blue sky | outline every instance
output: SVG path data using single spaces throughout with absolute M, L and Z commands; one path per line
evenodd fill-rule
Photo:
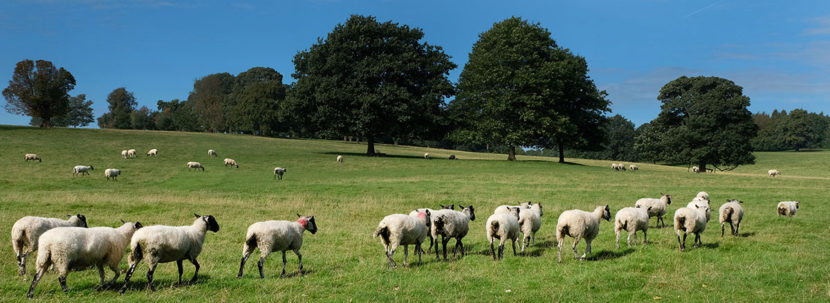
M 426 43 L 442 46 L 459 68 L 451 72 L 451 80 L 456 81 L 479 34 L 506 17 L 519 16 L 549 29 L 558 44 L 586 58 L 597 86 L 609 92 L 613 113 L 621 114 L 638 125 L 654 119 L 659 111 L 658 92 L 663 84 L 683 75 L 719 76 L 735 81 L 751 99 L 753 112 L 800 108 L 830 114 L 830 1 L 682 0 L 539 1 L 350 1 L 324 0 L 260 1 L 84 0 L 2 0 L 0 6 L 0 88 L 6 87 L 17 61 L 25 59 L 46 59 L 72 72 L 78 82 L 71 95 L 84 94 L 93 101 L 96 118 L 107 111 L 106 95 L 121 86 L 134 93 L 139 103 L 155 110 L 157 100 L 186 99 L 195 79 L 216 72 L 240 73 L 254 66 L 272 67 L 284 75 L 286 83 L 293 82 L 293 55 L 311 45 L 353 14 L 374 15 L 381 21 L 388 20 L 424 29 Z M 0 124 L 28 124 L 29 117 L 11 115 L 0 108 Z

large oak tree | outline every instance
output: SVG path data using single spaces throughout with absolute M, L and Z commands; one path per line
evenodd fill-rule
M 2 94 L 8 102 L 5 107 L 8 112 L 14 114 L 27 115 L 41 120 L 40 127 L 51 127 L 53 118 L 66 114 L 69 109 L 69 92 L 73 89 L 76 83 L 72 74 L 63 68 L 57 68 L 50 61 L 42 60 L 24 60 L 17 63 L 12 77 L 7 88 L 3 90 Z

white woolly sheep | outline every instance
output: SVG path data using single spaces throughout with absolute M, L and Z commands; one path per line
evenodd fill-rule
M 516 209 L 529 208 L 528 206 L 514 205 L 502 205 L 495 208 L 493 214 L 509 214 L 513 212 L 513 209 Z
M 492 255 L 494 260 L 498 260 L 503 258 L 504 243 L 508 240 L 512 241 L 512 244 L 514 256 L 516 255 L 516 242 L 518 238 L 519 231 L 519 208 L 510 208 L 510 214 L 500 213 L 494 214 L 489 217 L 485 225 L 487 240 L 489 241 Z M 494 242 L 494 238 L 499 239 L 499 244 L 498 253 L 496 253 L 493 243 Z
M 599 230 L 600 220 L 603 219 L 610 222 L 611 217 L 609 205 L 604 206 L 599 206 L 592 212 L 588 212 L 580 210 L 569 210 L 564 212 L 559 216 L 556 231 L 556 235 L 558 243 L 558 262 L 561 263 L 561 253 L 564 242 L 564 237 L 569 236 L 574 238 L 573 250 L 575 259 L 577 258 L 578 252 L 576 247 L 580 239 L 584 238 L 587 244 L 585 252 L 580 259 L 591 258 L 591 242 L 598 234 Z
M 146 156 L 147 155 L 148 157 L 151 156 L 157 157 L 158 149 L 157 149 L 153 148 L 155 149 L 151 149 L 147 152 Z
M 279 167 L 275 167 L 274 172 L 274 179 L 277 179 L 281 180 L 283 179 L 283 175 L 287 172 L 287 169 L 285 168 Z
M 728 223 L 730 224 L 731 232 L 732 235 L 736 236 L 739 234 L 739 230 L 740 224 L 742 220 L 743 214 L 743 209 L 740 204 L 744 201 L 737 200 L 733 200 L 727 199 L 725 203 L 719 208 L 719 221 L 721 225 L 722 233 L 723 238 L 725 231 L 725 224 Z
M 16 221 L 12 228 L 11 237 L 14 252 L 15 252 L 19 268 L 19 274 L 23 276 L 26 272 L 26 257 L 31 253 L 38 250 L 38 239 L 42 234 L 51 229 L 58 227 L 87 227 L 86 218 L 80 214 L 73 215 L 67 215 L 68 219 L 64 220 L 57 218 L 49 218 L 29 216 L 24 217 Z
M 707 206 L 695 205 L 690 205 L 693 207 L 685 207 L 677 209 L 674 215 L 674 227 L 677 237 L 679 245 L 681 251 L 685 251 L 685 242 L 688 233 L 695 233 L 695 242 L 694 247 L 698 247 L 702 245 L 702 241 L 700 235 L 705 229 L 708 221 L 707 213 L 709 212 L 709 208 Z
M 132 158 L 136 157 L 136 149 L 129 149 L 127 152 L 128 157 Z
M 456 238 L 456 244 L 453 251 L 453 257 L 460 250 L 462 258 L 465 255 L 462 240 L 469 231 L 469 221 L 475 221 L 475 216 L 474 207 L 470 205 L 466 207 L 459 205 L 462 210 L 458 211 L 447 209 L 438 210 L 433 214 L 433 224 L 432 235 L 436 243 L 436 258 L 439 259 L 439 247 L 437 246 L 438 236 L 442 236 L 443 255 L 445 260 L 447 260 L 447 253 L 446 249 L 447 243 L 451 238 Z
M 695 198 L 700 198 L 698 199 L 704 200 L 708 203 L 710 201 L 710 197 L 708 193 L 702 191 L 698 193 Z
M 699 167 L 697 166 L 692 166 L 692 171 L 696 173 L 699 173 L 700 171 Z
M 338 155 L 336 159 L 336 162 L 339 163 L 343 163 L 343 157 L 342 155 Z
M 384 247 L 387 260 L 387 268 L 393 267 L 397 267 L 397 263 L 394 261 L 393 256 L 398 246 L 404 245 L 404 259 L 403 266 L 407 267 L 408 249 L 408 245 L 415 244 L 414 252 L 418 254 L 419 259 L 418 264 L 422 264 L 422 243 L 428 234 L 427 227 L 431 220 L 431 212 L 427 210 L 423 212 L 417 212 L 415 216 L 400 214 L 394 214 L 384 217 L 376 229 L 373 233 L 373 237 L 381 236 L 381 242 Z
M 707 223 L 710 219 L 711 215 L 711 211 L 710 202 L 697 197 L 692 200 L 692 201 L 688 203 L 686 207 L 689 208 L 696 208 L 705 209 L 704 211 L 706 218 Z
M 109 267 L 115 274 L 110 284 L 114 284 L 120 273 L 119 266 L 126 248 L 132 236 L 142 225 L 138 222 L 126 222 L 122 221 L 123 225 L 117 228 L 105 227 L 82 228 L 78 227 L 61 227 L 52 229 L 44 233 L 39 240 L 40 249 L 38 253 L 36 272 L 32 281 L 27 297 L 32 298 L 36 286 L 49 266 L 53 264 L 58 273 L 58 280 L 64 293 L 69 291 L 66 283 L 66 278 L 70 270 L 82 270 L 93 266 L 97 268 L 100 276 L 100 288 L 105 287 L 105 266 Z
M 662 217 L 665 215 L 667 206 L 671 204 L 671 195 L 667 195 L 662 193 L 660 198 L 641 198 L 635 202 L 635 207 L 647 209 L 651 208 L 649 212 L 649 217 L 657 217 L 657 220 L 654 227 L 660 228 L 659 223 L 662 222 L 662 227 L 665 227 L 665 223 Z
M 782 216 L 782 215 L 786 216 L 791 217 L 795 215 L 797 210 L 799 207 L 799 202 L 797 201 L 781 201 L 783 202 L 779 202 L 777 206 L 777 210 L 778 216 Z
M 631 164 L 629 167 L 630 170 L 633 171 L 638 171 L 639 167 L 637 165 Z
M 424 158 L 428 160 L 430 159 L 430 155 L 429 153 L 425 153 L 424 156 Z
M 651 207 L 645 208 L 633 207 L 626 207 L 617 212 L 615 216 L 615 225 L 614 229 L 616 234 L 616 248 L 619 249 L 619 244 L 621 231 L 628 231 L 627 244 L 630 248 L 632 236 L 636 239 L 636 232 L 639 230 L 643 232 L 643 244 L 647 244 L 647 232 L 649 220 L 648 214 Z
M 38 162 L 42 162 L 42 159 L 36 154 L 25 154 L 24 158 L 26 162 L 31 161 L 29 160 L 33 161 L 37 160 Z
M 227 168 L 229 166 L 238 168 L 239 167 L 237 163 L 234 159 L 226 158 L 224 160 L 224 164 Z
M 260 278 L 264 279 L 263 266 L 264 262 L 268 255 L 274 252 L 282 252 L 283 267 L 281 275 L 285 276 L 286 256 L 286 250 L 292 250 L 297 255 L 299 262 L 298 275 L 303 275 L 302 256 L 300 252 L 303 242 L 303 233 L 306 229 L 312 234 L 317 233 L 317 228 L 314 216 L 302 216 L 298 214 L 299 219 L 295 221 L 277 221 L 273 220 L 253 223 L 248 228 L 243 246 L 242 257 L 239 270 L 237 277 L 242 277 L 244 265 L 255 249 L 259 247 L 260 253 L 260 258 L 257 264 L 259 270 Z
M 540 228 L 542 223 L 541 220 L 542 210 L 541 203 L 534 204 L 531 201 L 530 204 L 523 203 L 522 206 L 529 205 L 529 208 L 521 208 L 520 211 L 519 223 L 520 229 L 523 234 L 523 237 L 521 251 L 524 252 L 526 247 L 530 246 L 531 243 L 535 243 L 535 234 Z
M 183 271 L 182 262 L 188 259 L 195 267 L 195 271 L 190 283 L 196 283 L 200 266 L 197 262 L 197 258 L 201 252 L 205 237 L 206 231 L 219 232 L 219 226 L 215 218 L 211 215 L 202 216 L 194 214 L 197 218 L 191 226 L 171 226 L 157 225 L 145 227 L 134 233 L 130 244 L 131 252 L 129 256 L 129 268 L 125 277 L 125 282 L 119 293 L 123 294 L 126 290 L 129 281 L 142 257 L 148 265 L 147 284 L 151 290 L 155 291 L 153 284 L 153 274 L 158 264 L 176 261 L 178 269 L 178 281 L 180 285 Z
M 429 239 L 430 245 L 427 251 L 431 252 L 432 248 L 434 244 L 433 232 L 435 228 L 434 225 L 435 214 L 436 210 L 428 208 L 419 208 L 409 213 L 410 217 L 411 216 L 417 217 L 418 213 L 421 212 L 429 211 L 431 215 L 429 224 L 427 224 L 427 232 L 428 230 L 427 238 Z M 440 204 L 441 209 L 448 209 L 453 210 L 455 206 L 454 204 L 449 205 L 445 206 Z
M 205 172 L 205 168 L 201 164 L 200 162 L 192 162 L 192 161 L 186 163 L 186 167 L 190 170 L 191 169 L 200 169 Z
M 616 170 L 617 171 L 624 171 L 626 170 L 625 165 L 626 164 L 620 163 L 612 163 L 612 169 Z
M 771 177 L 775 177 L 781 174 L 780 171 L 779 171 L 775 169 L 772 169 L 768 171 L 768 175 Z
M 111 168 L 109 168 L 105 170 L 105 175 L 108 181 L 109 181 L 111 177 L 112 179 L 117 181 L 117 178 L 120 174 L 121 173 L 119 169 Z
M 127 159 L 128 157 L 128 151 L 126 150 L 122 150 L 121 153 L 121 155 L 123 159 Z
M 89 171 L 94 169 L 95 168 L 91 165 L 87 166 L 78 165 L 73 168 L 73 176 L 82 175 L 84 174 L 89 175 Z
M 212 149 L 209 149 L 208 151 L 208 155 L 214 157 L 218 157 L 218 155 L 216 151 Z

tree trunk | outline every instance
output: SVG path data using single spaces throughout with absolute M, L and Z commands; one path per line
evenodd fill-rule
M 367 139 L 367 150 L 366 155 L 369 156 L 374 156 L 375 154 L 374 142 L 374 138 L 372 136 L 368 136 Z
M 562 139 L 558 139 L 559 158 L 559 163 L 565 163 L 564 158 L 564 143 Z
M 43 128 L 49 128 L 51 127 L 51 123 L 50 119 L 46 118 L 41 118 L 41 122 L 40 127 Z
M 508 160 L 511 161 L 515 161 L 516 159 L 516 147 L 512 145 L 510 145 L 508 152 Z
M 700 163 L 699 166 L 699 168 L 698 172 L 701 173 L 705 173 L 706 171 L 706 165 L 708 164 L 704 163 Z

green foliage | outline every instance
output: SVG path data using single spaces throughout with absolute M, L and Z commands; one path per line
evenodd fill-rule
M 288 130 L 281 122 L 282 109 L 286 94 L 286 86 L 282 82 L 283 76 L 272 68 L 256 67 L 238 75 L 231 97 L 236 100 L 231 114 L 236 129 L 253 134 L 267 136 L 274 136 L 280 131 Z
M 4 107 L 9 113 L 30 116 L 34 118 L 39 118 L 41 122 L 40 127 L 51 127 L 53 118 L 65 115 L 69 110 L 69 92 L 73 89 L 76 83 L 72 74 L 63 68 L 56 68 L 50 61 L 42 60 L 23 60 L 17 63 L 8 87 L 4 89 L 2 93 L 8 103 Z
M 193 106 L 193 110 L 197 118 L 200 128 L 214 132 L 219 132 L 229 130 L 230 126 L 228 114 L 234 105 L 233 99 L 229 97 L 234 87 L 235 81 L 235 77 L 228 73 L 216 73 L 197 79 L 194 83 L 193 89 L 190 93 L 187 101 Z
M 161 100 L 157 101 L 158 113 L 155 120 L 156 126 L 155 124 L 156 129 L 165 130 L 190 131 L 195 131 L 199 130 L 197 122 L 191 104 L 186 101 L 182 101 L 175 99 L 168 102 Z
M 109 112 L 99 117 L 98 122 L 99 127 L 104 128 L 108 128 L 129 129 L 133 127 L 132 119 L 131 115 L 134 110 L 137 103 L 133 93 L 128 91 L 123 87 L 113 90 L 107 97 Z
M 573 157 L 591 159 L 618 160 L 632 162 L 640 161 L 638 153 L 635 149 L 635 143 L 636 131 L 632 122 L 620 115 L 616 115 L 608 119 L 608 122 L 601 127 L 601 131 L 605 134 L 606 138 L 605 142 L 601 143 L 599 148 L 595 148 L 595 150 L 566 150 Z
M 743 164 L 750 164 L 754 161 L 750 140 L 756 136 L 758 128 L 752 120 L 752 116 L 747 108 L 750 104 L 750 99 L 742 94 L 742 88 L 729 80 L 716 77 L 690 77 L 683 76 L 668 83 L 661 89 L 658 99 L 662 102 L 660 115 L 650 124 L 658 135 L 641 141 L 641 146 L 656 148 L 658 160 L 696 164 L 704 171 L 709 164 L 719 169 L 729 170 Z M 656 139 L 660 141 L 643 142 Z
M 592 80 L 587 76 L 588 68 L 584 58 L 571 54 L 567 49 L 559 48 L 547 29 L 518 18 L 514 17 L 494 24 L 492 28 L 480 35 L 460 76 L 458 86 L 458 96 L 450 106 L 450 115 L 458 126 L 452 136 L 460 141 L 476 143 L 503 144 L 509 146 L 508 159 L 515 160 L 515 146 L 547 147 L 557 145 L 562 149 L 566 143 L 573 147 L 583 147 L 601 142 L 600 126 L 604 120 L 603 113 L 608 111 L 609 102 L 604 99 L 605 93 L 597 90 Z
M 754 150 L 799 150 L 803 148 L 818 148 L 829 142 L 828 137 L 828 125 L 830 125 L 830 117 L 823 114 L 810 113 L 802 109 L 796 109 L 789 112 L 775 110 L 771 115 L 764 113 L 758 113 L 753 115 L 753 119 L 759 127 L 759 136 L 752 141 Z
M 93 115 L 92 102 L 91 100 L 87 101 L 85 94 L 81 94 L 74 97 L 70 97 L 68 103 L 69 108 L 66 114 L 52 118 L 51 126 L 66 127 L 73 126 L 71 127 L 85 126 L 95 121 Z M 40 126 L 42 123 L 42 119 L 38 117 L 32 117 L 30 124 L 32 126 Z
M 139 109 L 134 111 L 130 113 L 131 128 L 136 129 L 150 130 L 155 129 L 155 125 L 154 118 L 157 114 L 157 112 L 152 112 L 145 106 L 143 106 Z
M 332 138 L 351 135 L 368 138 L 367 154 L 374 154 L 374 141 L 385 135 L 412 137 L 422 135 L 434 129 L 434 125 L 441 115 L 444 104 L 443 99 L 453 94 L 453 86 L 447 78 L 449 71 L 456 67 L 440 47 L 419 41 L 425 36 L 422 30 L 387 21 L 380 24 L 374 17 L 353 15 L 343 24 L 338 24 L 324 39 L 320 39 L 307 50 L 301 51 L 294 57 L 296 83 L 292 90 L 288 112 L 294 121 L 302 125 L 303 131 L 317 137 Z

